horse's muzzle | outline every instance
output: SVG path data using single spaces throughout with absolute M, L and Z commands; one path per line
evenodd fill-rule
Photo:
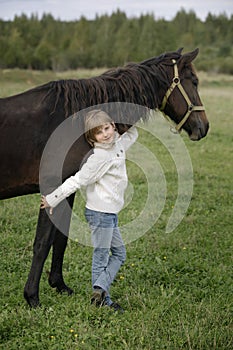
M 202 122 L 198 127 L 194 128 L 190 134 L 189 135 L 190 140 L 195 141 L 197 141 L 203 138 L 207 135 L 209 128 L 209 122 L 205 123 Z

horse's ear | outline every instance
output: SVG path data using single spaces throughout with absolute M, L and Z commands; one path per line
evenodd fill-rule
M 183 48 L 179 48 L 177 51 L 178 54 L 181 54 L 183 50 Z
M 180 66 L 179 64 L 180 69 L 181 69 L 186 65 L 190 64 L 197 56 L 199 52 L 199 49 L 197 48 L 193 51 L 182 55 L 179 61 L 180 61 Z

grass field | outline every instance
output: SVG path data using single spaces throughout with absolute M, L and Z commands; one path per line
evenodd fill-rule
M 232 229 L 233 169 L 232 163 L 233 127 L 233 77 L 201 74 L 199 76 L 201 81 L 200 92 L 211 125 L 209 134 L 206 138 L 196 143 L 189 141 L 186 135 L 182 136 L 192 160 L 194 179 L 194 187 L 192 199 L 186 215 L 178 227 L 171 233 L 165 233 L 165 227 L 176 199 L 177 185 L 177 176 L 174 165 L 164 147 L 146 132 L 140 132 L 140 140 L 154 153 L 161 163 L 166 179 L 168 192 L 164 209 L 159 219 L 143 237 L 127 245 L 127 260 L 112 287 L 112 296 L 125 308 L 125 313 L 121 315 L 113 313 L 104 308 L 96 309 L 89 305 L 92 249 L 70 239 L 66 252 L 64 266 L 64 276 L 67 284 L 75 290 L 74 296 L 59 295 L 48 286 L 46 272 L 50 267 L 51 256 L 47 259 L 40 286 L 41 309 L 30 310 L 23 298 L 23 289 L 29 271 L 40 200 L 39 194 L 6 200 L 0 202 L 0 259 L 1 263 L 0 286 L 0 349 L 9 350 L 21 349 L 25 350 L 40 349 L 68 350 L 113 349 L 178 350 L 183 349 L 196 350 L 233 349 L 233 324 Z M 12 71 L 0 71 L 0 96 L 2 97 L 19 92 L 52 79 L 86 76 L 101 72 L 71 72 L 59 75 L 49 72 Z M 142 175 L 129 164 L 129 174 L 138 193 L 144 194 L 147 190 Z M 127 215 L 131 215 L 129 207 L 121 215 L 121 220 L 127 220 Z M 135 200 L 137 206 L 141 196 Z

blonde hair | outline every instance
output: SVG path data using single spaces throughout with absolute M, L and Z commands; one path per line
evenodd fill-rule
M 114 125 L 114 123 L 110 116 L 105 112 L 101 110 L 97 109 L 91 111 L 87 113 L 85 120 L 85 137 L 87 141 L 92 147 L 94 146 L 94 142 L 96 142 L 95 135 L 100 128 L 105 124 L 108 123 L 112 123 L 110 124 Z

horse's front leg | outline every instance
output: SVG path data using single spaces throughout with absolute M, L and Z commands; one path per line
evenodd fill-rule
M 73 290 L 66 285 L 63 278 L 63 273 L 62 271 L 64 255 L 67 244 L 71 215 L 71 210 L 70 213 L 64 213 L 64 218 L 62 219 L 63 223 L 63 233 L 57 231 L 54 239 L 53 246 L 53 251 L 51 269 L 49 276 L 49 283 L 51 287 L 56 288 L 58 292 L 62 293 L 65 292 L 69 295 L 73 294 Z M 74 194 L 67 199 L 71 208 L 73 207 Z
M 40 210 L 37 226 L 36 232 L 36 236 L 34 241 L 33 250 L 33 257 L 31 267 L 27 281 L 24 290 L 24 296 L 26 300 L 31 307 L 35 307 L 39 306 L 39 285 L 44 263 L 47 257 L 52 244 L 56 233 L 56 229 L 50 220 L 45 210 Z

